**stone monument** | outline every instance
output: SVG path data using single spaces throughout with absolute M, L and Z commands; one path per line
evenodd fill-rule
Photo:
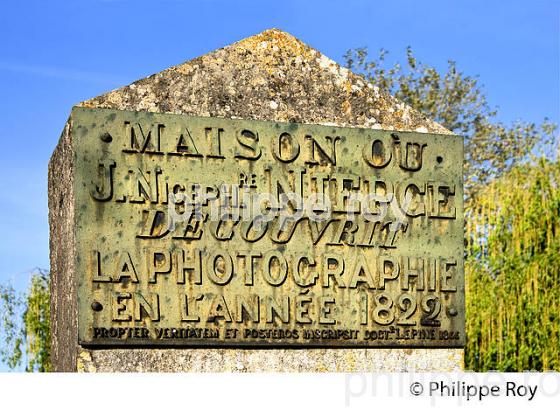
M 49 163 L 49 207 L 51 270 L 52 359 L 54 371 L 212 371 L 451 371 L 463 368 L 464 323 L 462 139 L 283 31 L 271 29 L 75 106 Z

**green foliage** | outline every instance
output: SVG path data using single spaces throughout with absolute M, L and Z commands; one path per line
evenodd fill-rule
M 480 191 L 475 206 L 467 212 L 467 251 L 468 257 L 466 265 L 467 289 L 466 300 L 468 333 L 466 355 L 466 366 L 479 371 L 495 370 L 508 371 L 539 370 L 560 370 L 560 239 L 560 163 L 542 158 L 535 164 L 528 164 L 515 168 Z
M 14 369 L 21 365 L 23 360 L 26 360 L 26 371 L 48 372 L 51 368 L 50 357 L 50 346 L 51 342 L 50 327 L 50 277 L 47 271 L 39 269 L 32 276 L 29 290 L 25 293 L 19 295 L 11 285 L 0 286 L 0 298 L 1 306 L 0 310 L 1 322 L 0 335 L 2 339 L 0 347 L 0 358 L 9 368 Z M 25 345 L 25 352 L 22 350 Z
M 349 51 L 346 55 L 347 67 L 363 74 L 368 80 L 465 139 L 466 258 L 465 262 L 467 323 L 466 368 L 477 371 L 498 370 L 508 371 L 539 370 L 560 370 L 560 228 L 560 167 L 554 151 L 556 126 L 545 119 L 542 124 L 518 122 L 508 126 L 498 121 L 498 110 L 491 109 L 476 78 L 466 76 L 459 71 L 453 61 L 449 61 L 446 73 L 441 73 L 433 67 L 418 62 L 409 47 L 404 69 L 399 63 L 387 68 L 386 60 L 387 52 L 382 49 L 377 60 L 368 60 L 368 50 L 363 48 Z
M 24 302 L 9 283 L 8 285 L 0 285 L 0 319 L 1 321 L 0 334 L 2 341 L 0 352 L 0 358 L 9 368 L 14 369 L 21 362 L 22 354 L 23 337 L 21 324 L 18 320 L 21 316 L 21 310 Z
M 47 372 L 51 369 L 50 354 L 51 339 L 50 326 L 50 277 L 48 272 L 40 271 L 32 277 L 30 290 L 27 296 L 26 309 L 23 316 L 24 326 L 24 332 L 27 344 L 26 349 L 28 360 L 26 370 L 31 371 Z

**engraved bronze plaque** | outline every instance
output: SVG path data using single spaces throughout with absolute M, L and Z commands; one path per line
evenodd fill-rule
M 462 138 L 456 136 L 289 123 L 279 123 L 99 109 L 74 108 L 71 123 L 75 149 L 76 273 L 78 278 L 79 342 L 89 346 L 290 346 L 297 347 L 464 346 L 464 318 Z

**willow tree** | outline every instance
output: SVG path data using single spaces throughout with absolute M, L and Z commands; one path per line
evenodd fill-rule
M 466 270 L 467 333 L 466 366 L 481 371 L 491 370 L 512 371 L 535 370 L 560 370 L 560 163 L 542 158 L 534 164 L 519 165 L 478 192 L 476 204 L 467 211 L 467 258 Z

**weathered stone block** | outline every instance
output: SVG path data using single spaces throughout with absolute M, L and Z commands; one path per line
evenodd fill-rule
M 443 134 L 450 132 L 321 54 L 288 34 L 278 30 L 269 30 L 260 34 L 161 72 L 122 88 L 81 103 L 80 107 L 181 114 L 199 116 L 302 123 Z M 76 230 L 77 211 L 74 207 L 76 170 L 75 165 L 76 142 L 71 115 L 49 165 L 49 209 L 52 287 L 53 368 L 58 371 L 372 371 L 447 371 L 463 369 L 463 350 L 455 348 L 421 349 L 374 348 L 247 349 L 191 348 L 171 349 L 137 348 L 82 348 L 78 343 L 78 312 L 76 259 L 77 255 Z

